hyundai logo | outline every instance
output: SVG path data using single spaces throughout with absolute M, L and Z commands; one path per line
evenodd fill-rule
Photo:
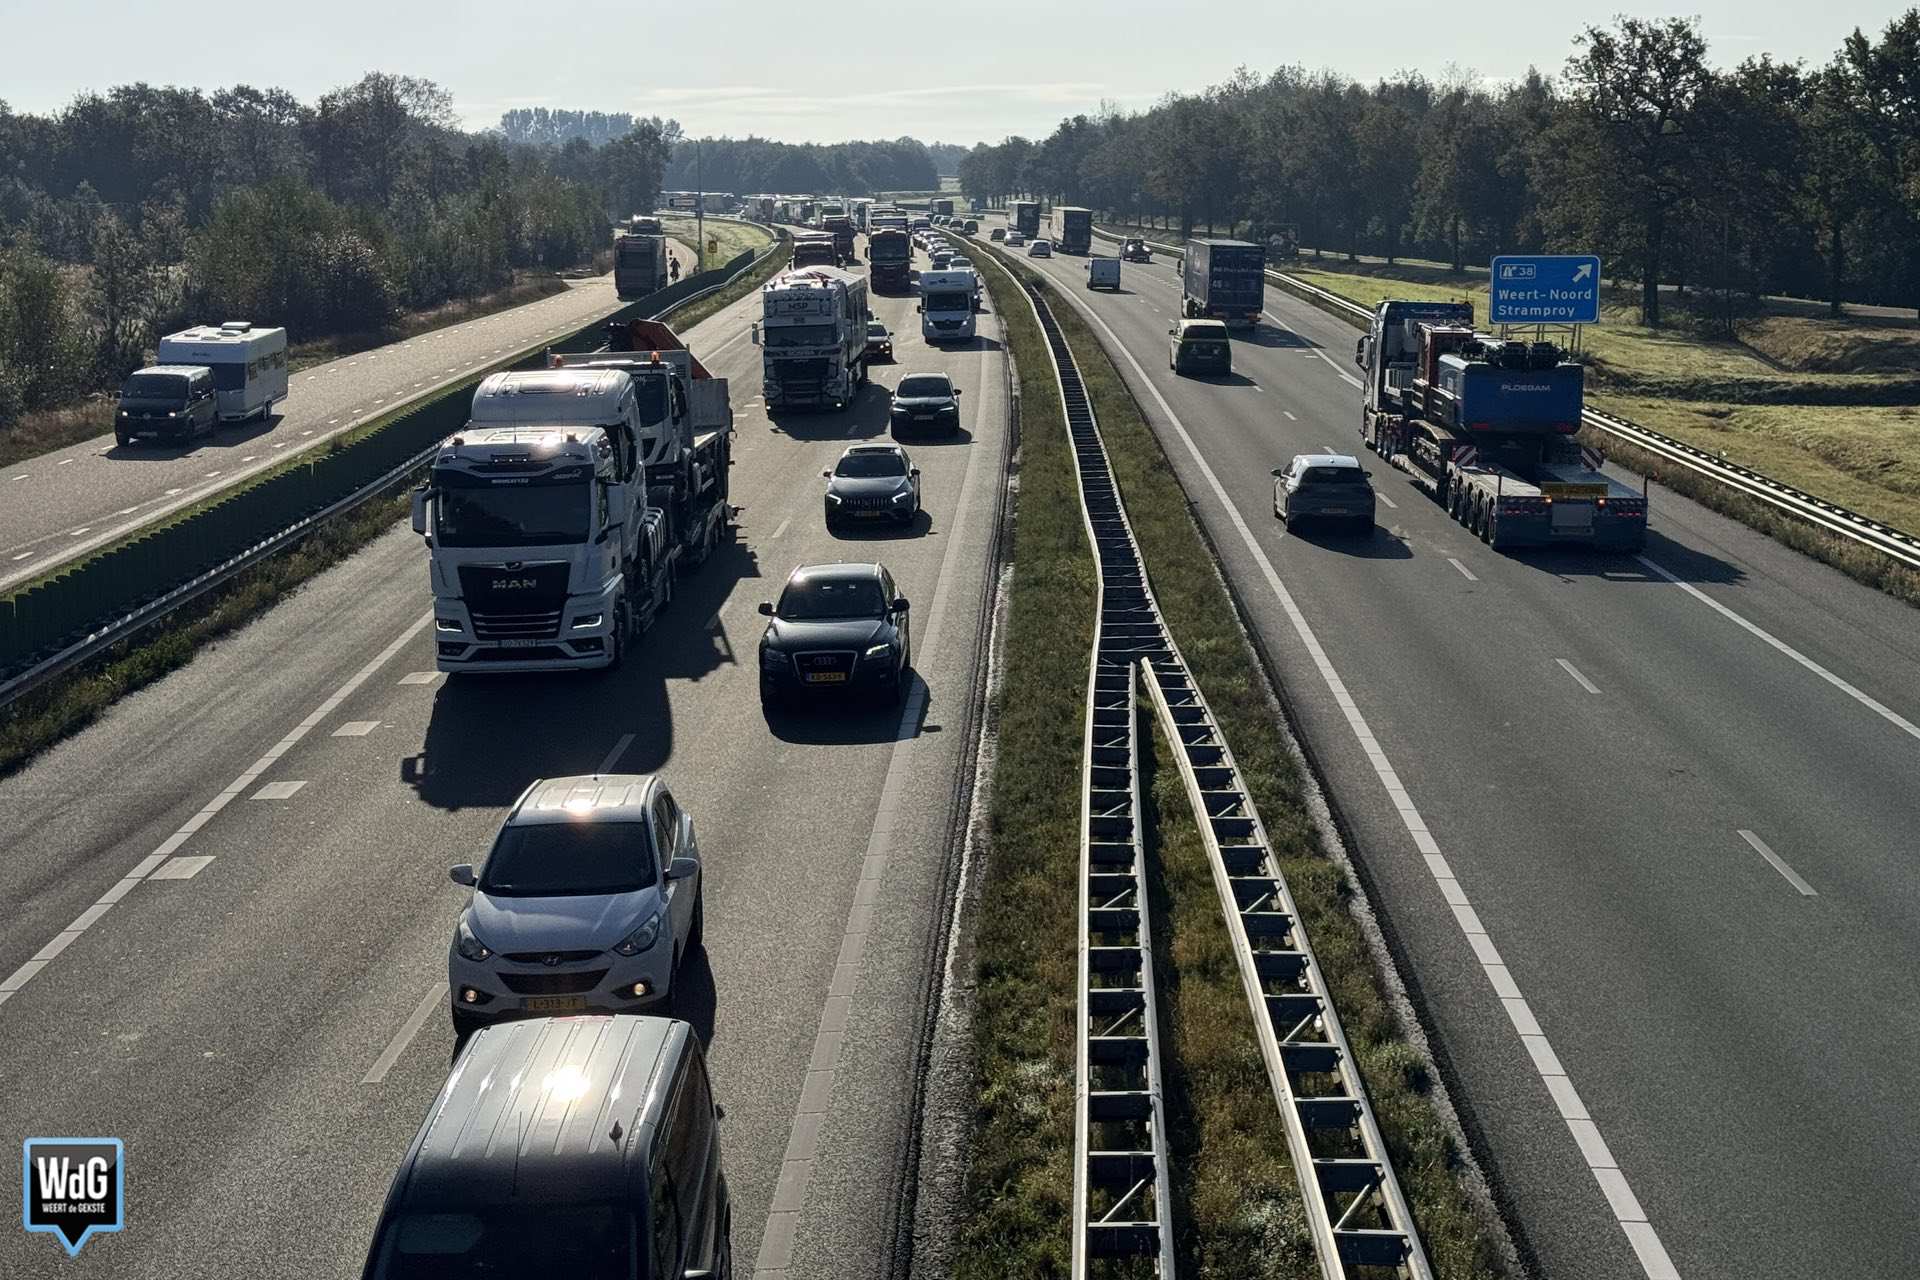
M 543 956 L 541 961 L 545 966 L 552 967 L 559 965 L 562 960 L 562 956 L 557 953 L 550 953 Z

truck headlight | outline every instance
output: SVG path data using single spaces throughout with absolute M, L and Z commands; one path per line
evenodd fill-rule
M 571 625 L 572 629 L 586 629 L 600 627 L 604 621 L 604 614 L 600 612 L 582 615 L 574 620 Z
M 490 959 L 494 952 L 476 937 L 470 928 L 467 918 L 463 915 L 457 926 L 456 935 L 456 948 L 459 955 L 468 961 L 481 962 Z
M 459 619 L 452 617 L 436 616 L 435 621 L 436 631 L 459 633 L 464 629 Z
M 892 496 L 891 501 L 895 503 L 899 503 L 907 501 L 911 499 L 912 495 L 911 490 L 906 490 Z
M 841 505 L 843 501 L 841 496 L 830 491 L 825 494 L 825 498 L 827 502 L 833 505 Z
M 631 957 L 647 950 L 653 945 L 659 934 L 662 918 L 660 912 L 656 911 L 637 928 L 614 946 L 613 950 L 620 955 Z

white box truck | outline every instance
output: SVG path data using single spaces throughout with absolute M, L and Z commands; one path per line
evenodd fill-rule
M 274 404 L 288 395 L 288 340 L 284 328 L 259 328 L 246 321 L 229 321 L 217 326 L 198 326 L 160 338 L 156 363 L 167 366 L 204 367 L 211 372 L 216 393 L 217 415 L 221 422 L 271 416 Z

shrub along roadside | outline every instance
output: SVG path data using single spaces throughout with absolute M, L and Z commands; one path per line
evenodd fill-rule
M 1215 563 L 1169 461 L 1120 375 L 1076 309 L 1050 285 L 1016 261 L 1013 271 L 1042 282 L 1086 381 L 1117 482 L 1165 620 L 1229 739 L 1299 906 L 1437 1275 L 1458 1278 L 1495 1273 L 1499 1265 L 1481 1209 L 1468 1190 L 1451 1132 L 1425 1094 L 1431 1086 L 1426 1062 L 1402 1032 L 1349 901 L 1356 888 L 1342 868 L 1325 854 L 1307 807 L 1308 785 L 1283 733 L 1278 704 L 1219 572 L 1192 571 Z M 1305 1228 L 1291 1172 L 1276 1184 L 1272 1173 L 1287 1164 L 1274 1103 L 1259 1059 L 1226 928 L 1177 773 L 1169 761 L 1155 780 L 1150 875 L 1166 898 L 1165 925 L 1155 934 L 1164 986 L 1169 1088 L 1174 1096 L 1176 1196 L 1183 1267 L 1198 1276 L 1317 1276 L 1310 1250 L 1289 1244 Z
M 410 478 L 391 491 L 321 523 L 304 540 L 252 566 L 147 629 L 0 708 L 0 778 L 17 771 L 39 753 L 96 720 L 123 696 L 137 691 L 190 661 L 203 643 L 238 630 L 313 577 L 361 549 L 408 513 Z M 400 406 L 348 436 L 337 437 L 324 447 L 332 452 L 415 406 Z M 682 331 L 693 325 L 685 316 L 700 303 L 667 314 Z M 177 514 L 178 520 L 227 496 L 225 491 Z M 447 394 L 466 394 L 484 373 L 463 381 Z

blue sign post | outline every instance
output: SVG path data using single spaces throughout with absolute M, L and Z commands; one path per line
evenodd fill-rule
M 1492 261 L 1488 323 L 1496 325 L 1569 325 L 1598 323 L 1601 264 L 1598 256 L 1584 255 L 1545 256 L 1497 256 Z

